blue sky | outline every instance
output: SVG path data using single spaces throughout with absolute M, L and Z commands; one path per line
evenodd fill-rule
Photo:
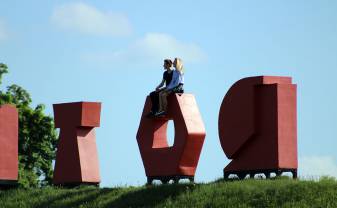
M 43 1 L 34 0 L 30 1 L 4 0 L 0 2 L 0 62 L 7 63 L 11 72 L 5 76 L 1 88 L 13 83 L 19 84 L 30 92 L 35 105 L 44 102 L 48 114 L 52 115 L 52 103 L 80 101 L 98 101 L 103 103 L 101 119 L 101 127 L 96 129 L 101 172 L 102 186 L 129 185 L 142 185 L 146 179 L 135 136 L 137 131 L 146 95 L 160 82 L 162 74 L 162 60 L 166 58 L 181 57 L 184 61 L 185 69 L 185 90 L 195 96 L 205 124 L 207 134 L 196 174 L 196 181 L 210 181 L 222 176 L 222 169 L 229 162 L 221 149 L 217 130 L 218 112 L 223 98 L 230 86 L 243 77 L 262 75 L 274 75 L 291 76 L 298 87 L 298 135 L 299 175 L 306 177 L 325 175 L 337 176 L 337 131 L 336 127 L 337 109 L 337 2 L 333 0 L 307 1 L 302 0 L 242 1 L 172 1 L 168 2 L 154 1 Z M 173 132 L 172 124 L 167 134 L 172 138 Z

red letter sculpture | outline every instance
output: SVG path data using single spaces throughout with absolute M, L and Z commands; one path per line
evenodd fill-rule
M 5 185 L 3 186 L 11 185 L 17 182 L 18 178 L 18 114 L 17 110 L 13 105 L 4 105 L 0 106 L 0 186 Z
M 75 103 L 54 104 L 55 127 L 60 129 L 60 133 L 56 159 L 54 174 L 53 183 L 59 185 L 65 185 L 69 186 L 83 184 L 93 184 L 98 185 L 100 182 L 99 169 L 99 165 L 96 144 L 95 132 L 94 128 L 100 126 L 100 116 L 101 104 L 93 102 L 79 102 Z
M 167 116 L 164 118 L 147 118 L 146 115 L 150 110 L 151 104 L 149 97 L 147 97 L 143 111 L 142 116 L 137 134 L 137 139 L 146 174 L 148 180 L 148 184 L 151 184 L 153 180 L 157 179 L 162 181 L 162 183 L 166 183 L 173 179 L 176 183 L 183 178 L 187 178 L 193 182 L 196 169 L 203 144 L 205 136 L 205 130 L 203 122 L 197 106 L 196 100 L 192 94 L 173 94 L 168 97 L 168 107 Z M 168 146 L 166 133 L 167 129 L 168 120 L 173 120 L 175 129 L 174 145 L 170 147 Z
M 252 177 L 257 173 L 264 173 L 268 179 L 273 171 L 278 176 L 285 172 L 292 172 L 294 178 L 297 178 L 297 126 L 296 103 L 296 85 L 291 83 L 291 77 L 258 76 L 242 79 L 235 83 L 226 94 L 221 106 L 219 116 L 219 134 L 222 147 L 227 157 L 233 160 L 224 169 L 224 178 L 227 179 L 230 174 L 235 174 L 242 179 L 248 174 Z

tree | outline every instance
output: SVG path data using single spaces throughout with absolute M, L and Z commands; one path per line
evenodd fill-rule
M 53 118 L 44 114 L 45 107 L 41 103 L 34 108 L 30 107 L 32 101 L 28 92 L 20 86 L 14 84 L 9 86 L 5 92 L 0 90 L 0 105 L 7 104 L 12 104 L 17 107 L 19 114 L 19 184 L 25 187 L 41 185 L 40 186 L 51 184 L 52 176 L 53 175 L 52 162 L 55 158 L 55 154 L 57 142 L 57 133 L 54 127 Z M 8 69 L 6 65 L 0 63 L 0 85 L 2 80 L 2 76 L 8 72 Z

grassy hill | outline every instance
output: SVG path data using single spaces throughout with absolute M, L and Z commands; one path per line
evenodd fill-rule
M 215 182 L 204 184 L 177 184 L 135 187 L 98 188 L 94 187 L 81 187 L 70 189 L 53 187 L 49 187 L 41 189 L 18 189 L 4 190 L 0 191 L 0 208 L 11 207 L 44 207 L 113 207 L 326 207 L 337 208 L 337 181 L 332 178 L 323 178 L 318 181 L 309 181 L 295 180 L 283 178 L 272 180 L 249 180 L 224 182 L 220 180 Z

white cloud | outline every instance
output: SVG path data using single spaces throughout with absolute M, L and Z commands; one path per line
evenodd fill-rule
M 51 19 L 52 23 L 61 28 L 61 29 L 78 32 L 91 35 L 102 36 L 123 36 L 131 34 L 131 26 L 128 19 L 125 14 L 109 12 L 104 12 L 99 10 L 94 7 L 84 3 L 78 2 L 76 3 L 69 3 L 58 6 L 54 9 Z
M 299 172 L 300 176 L 309 177 L 313 177 L 315 178 L 319 176 L 333 176 L 337 178 L 337 166 L 333 158 L 334 157 L 326 156 L 305 156 L 299 158 Z
M 191 62 L 197 62 L 201 61 L 205 59 L 205 55 L 202 51 L 196 44 L 190 43 L 185 43 L 177 40 L 173 37 L 169 35 L 165 34 L 157 33 L 147 33 L 144 38 L 136 42 L 130 49 L 137 52 L 138 54 L 142 54 L 146 57 L 156 59 L 154 58 L 173 57 L 180 57 L 185 60 Z
M 8 35 L 8 31 L 7 33 L 5 22 L 0 19 L 0 41 L 7 39 Z
M 104 53 L 106 52 L 91 54 L 93 53 L 86 54 L 82 57 L 86 60 L 98 62 L 109 62 L 129 64 L 147 64 L 158 63 L 158 59 L 161 61 L 166 58 L 170 58 L 179 57 L 183 59 L 185 63 L 198 63 L 203 61 L 207 59 L 206 55 L 198 45 L 193 43 L 187 43 L 180 41 L 176 39 L 170 35 L 161 33 L 148 33 L 142 38 L 132 43 L 125 49 L 119 50 L 112 52 Z

